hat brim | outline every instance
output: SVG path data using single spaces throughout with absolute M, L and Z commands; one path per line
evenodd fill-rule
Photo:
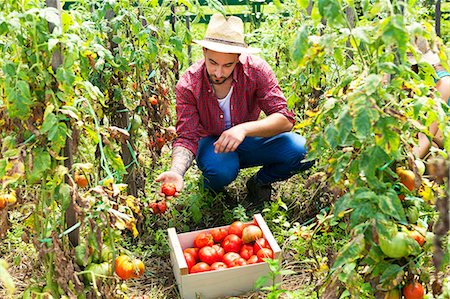
M 430 50 L 428 51 L 420 57 L 420 61 L 418 62 L 424 62 L 429 64 L 433 66 L 439 64 L 440 62 L 440 60 L 439 55 Z M 413 65 L 418 63 L 415 57 L 411 54 L 406 56 L 409 63 Z
M 254 54 L 260 52 L 260 49 L 256 48 L 248 47 L 235 46 L 221 43 L 203 40 L 193 40 L 193 42 L 201 46 L 206 48 L 217 52 L 225 53 L 242 54 L 240 53 Z
M 440 59 L 438 55 L 439 54 L 434 53 L 433 51 L 429 50 L 423 55 L 420 61 L 423 62 L 429 63 L 431 65 L 436 65 L 440 63 Z

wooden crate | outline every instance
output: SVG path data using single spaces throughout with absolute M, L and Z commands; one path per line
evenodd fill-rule
M 185 233 L 177 234 L 175 228 L 168 228 L 169 245 L 171 249 L 171 260 L 180 295 L 182 299 L 216 299 L 221 297 L 236 296 L 246 293 L 255 289 L 255 283 L 259 277 L 268 276 L 269 270 L 267 263 L 260 263 L 221 270 L 210 271 L 200 273 L 188 274 L 188 268 L 183 253 L 184 248 L 192 247 L 195 236 L 202 232 L 206 232 L 212 229 L 207 229 Z M 254 217 L 274 253 L 274 259 L 280 259 L 281 255 L 281 250 L 264 220 L 260 214 L 256 214 Z M 281 281 L 281 277 L 276 277 L 277 283 Z M 267 285 L 273 282 L 268 280 Z M 222 226 L 226 228 L 229 226 Z

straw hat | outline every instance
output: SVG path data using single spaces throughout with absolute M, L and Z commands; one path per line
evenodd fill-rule
M 428 63 L 433 66 L 438 64 L 440 63 L 440 59 L 437 53 L 438 52 L 439 52 L 437 48 L 431 49 L 428 42 L 425 38 L 421 36 L 417 36 L 412 38 L 411 42 L 414 47 L 419 55 L 422 55 L 419 62 L 424 62 Z M 408 61 L 412 64 L 417 64 L 417 61 L 412 53 L 408 53 L 407 56 Z
M 260 51 L 260 49 L 248 47 L 244 40 L 244 26 L 243 22 L 240 18 L 233 16 L 227 18 L 221 14 L 212 15 L 203 40 L 192 40 L 197 44 L 211 50 L 223 53 L 256 53 Z

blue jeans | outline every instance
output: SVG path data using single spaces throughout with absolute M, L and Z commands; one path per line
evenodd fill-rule
M 214 153 L 214 147 L 213 143 L 218 139 L 218 136 L 211 136 L 200 139 L 198 149 L 196 160 L 199 168 L 202 172 L 204 179 L 204 187 L 217 192 L 221 191 L 226 186 L 236 179 L 240 169 L 257 166 L 263 166 L 256 175 L 259 182 L 263 184 L 270 184 L 277 181 L 285 180 L 300 171 L 306 170 L 312 166 L 313 162 L 301 163 L 307 153 L 305 138 L 293 132 L 287 132 L 269 138 L 253 137 L 246 137 L 243 142 L 239 145 L 235 152 L 223 153 Z

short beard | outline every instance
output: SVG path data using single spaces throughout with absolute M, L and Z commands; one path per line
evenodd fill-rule
M 220 85 L 226 82 L 231 75 L 227 77 L 222 81 L 221 82 L 217 82 L 211 78 L 210 74 L 209 76 L 209 80 L 211 83 L 216 85 Z

